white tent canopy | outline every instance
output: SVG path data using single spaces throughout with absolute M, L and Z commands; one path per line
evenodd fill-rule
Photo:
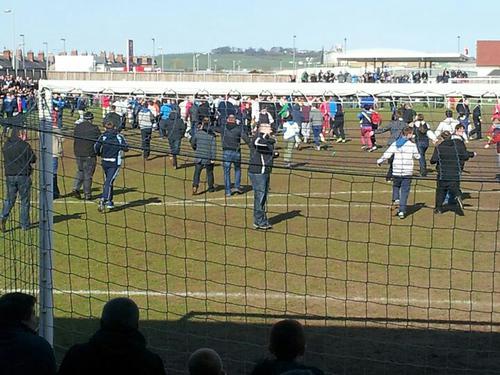
M 385 84 L 379 83 L 281 83 L 272 82 L 268 83 L 261 82 L 257 83 L 219 82 L 181 82 L 119 81 L 47 80 L 40 80 L 39 85 L 40 89 L 48 89 L 53 92 L 104 92 L 118 94 L 134 94 L 159 95 L 168 92 L 174 92 L 180 95 L 190 95 L 203 91 L 215 95 L 224 95 L 230 92 L 238 92 L 244 95 L 258 95 L 263 92 L 269 92 L 277 96 L 301 93 L 307 96 L 320 96 L 326 93 L 342 96 L 358 95 L 422 97 L 437 96 L 460 96 L 464 95 L 480 97 L 500 97 L 500 84 L 444 83 L 407 84 L 389 83 Z

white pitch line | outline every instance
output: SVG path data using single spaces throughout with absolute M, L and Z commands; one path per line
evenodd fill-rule
M 294 293 L 276 293 L 278 292 L 263 293 L 215 292 L 169 292 L 128 290 L 115 291 L 117 290 L 61 290 L 55 289 L 52 294 L 57 295 L 100 296 L 122 296 L 178 298 L 213 299 L 219 298 L 230 299 L 239 299 L 282 300 L 302 300 L 322 302 L 328 301 L 333 302 L 354 302 L 412 306 L 453 305 L 484 306 L 500 307 L 500 303 L 492 302 L 478 302 L 470 300 L 428 299 L 420 298 L 404 298 L 382 297 L 373 298 L 359 297 L 347 297 L 344 295 L 331 295 L 327 296 L 311 295 L 301 295 Z M 38 291 L 26 289 L 0 289 L 0 293 L 19 292 L 34 294 L 38 294 Z

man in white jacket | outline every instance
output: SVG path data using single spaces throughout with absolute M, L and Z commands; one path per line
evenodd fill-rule
M 419 159 L 420 155 L 416 146 L 411 140 L 413 133 L 413 128 L 407 127 L 403 129 L 401 137 L 391 144 L 387 150 L 377 162 L 379 166 L 386 160 L 394 156 L 392 167 L 393 168 L 392 175 L 393 184 L 392 201 L 394 206 L 398 207 L 398 217 L 403 220 L 406 216 L 407 202 L 410 190 L 414 164 L 413 159 Z
M 457 120 L 453 118 L 453 113 L 450 109 L 445 112 L 446 118 L 441 122 L 440 122 L 435 132 L 435 135 L 437 139 L 444 131 L 448 131 L 452 135 L 455 131 L 456 127 L 460 122 Z M 465 143 L 469 142 L 468 141 L 467 136 L 463 137 Z

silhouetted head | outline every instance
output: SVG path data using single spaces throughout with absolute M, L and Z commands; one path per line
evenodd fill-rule
M 119 331 L 138 330 L 139 318 L 139 310 L 134 301 L 128 298 L 115 298 L 106 303 L 103 309 L 101 319 L 101 328 Z
M 293 360 L 297 357 L 303 355 L 305 351 L 305 338 L 302 325 L 297 320 L 283 320 L 273 325 L 271 330 L 269 348 L 270 352 L 275 355 L 277 359 L 282 360 L 289 361 Z
M 4 294 L 0 299 L 0 322 L 5 323 L 22 323 L 24 324 L 33 330 L 35 330 L 37 325 L 36 320 L 35 310 L 36 298 L 33 296 L 28 294 L 17 292 Z
M 188 361 L 188 370 L 190 375 L 221 375 L 225 374 L 223 368 L 223 364 L 221 359 L 217 352 L 212 349 L 208 348 L 201 348 L 192 353 Z

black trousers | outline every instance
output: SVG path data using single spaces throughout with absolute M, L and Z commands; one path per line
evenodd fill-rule
M 345 139 L 344 122 L 344 116 L 338 116 L 340 117 L 335 117 L 333 124 L 333 131 L 334 133 L 338 138 Z
M 149 157 L 150 153 L 150 146 L 152 134 L 152 128 L 147 128 L 145 129 L 141 129 L 141 135 L 142 143 L 143 155 L 145 158 Z
M 442 208 L 446 195 L 448 191 L 456 197 L 461 197 L 460 185 L 460 181 L 454 180 L 440 180 L 438 176 L 436 189 L 435 208 Z
M 474 124 L 474 128 L 469 134 L 469 138 L 473 137 L 471 136 L 475 134 L 476 134 L 477 139 L 481 139 L 482 137 L 481 121 L 476 121 L 475 119 Z

